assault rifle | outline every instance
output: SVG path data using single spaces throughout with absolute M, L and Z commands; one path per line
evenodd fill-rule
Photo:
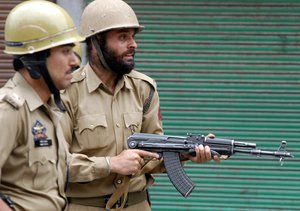
M 189 154 L 195 156 L 195 147 L 202 144 L 204 146 L 208 145 L 210 147 L 212 156 L 217 155 L 226 155 L 230 156 L 236 153 L 243 153 L 255 155 L 257 156 L 266 155 L 278 157 L 282 166 L 285 157 L 293 157 L 293 155 L 286 151 L 287 142 L 283 141 L 277 151 L 267 151 L 256 149 L 256 143 L 241 142 L 228 139 L 216 138 L 212 138 L 202 135 L 188 135 L 187 137 L 175 136 L 159 135 L 140 133 L 135 133 L 129 137 L 127 141 L 129 149 L 139 149 L 159 153 L 163 158 L 166 171 L 170 180 L 177 190 L 185 197 L 189 196 L 195 186 L 195 185 L 185 173 L 181 165 L 180 158 L 180 154 Z

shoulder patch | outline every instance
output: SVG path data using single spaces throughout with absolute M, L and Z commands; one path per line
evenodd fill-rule
M 146 81 L 151 84 L 154 88 L 156 87 L 155 82 L 155 80 L 148 76 L 144 74 L 134 70 L 132 70 L 130 74 L 127 75 L 130 77 L 140 79 Z
M 24 104 L 25 100 L 20 96 L 16 93 L 14 92 L 10 92 L 12 93 L 8 93 L 4 96 L 3 100 L 11 105 L 15 108 L 18 109 Z

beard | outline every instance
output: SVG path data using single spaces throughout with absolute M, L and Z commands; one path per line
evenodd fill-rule
M 129 50 L 125 52 L 121 55 L 117 55 L 117 54 L 114 50 L 108 49 L 106 45 L 104 45 L 101 49 L 105 60 L 110 69 L 114 72 L 119 76 L 124 76 L 122 75 L 130 73 L 135 66 L 134 58 L 135 50 Z M 133 54 L 133 59 L 129 61 L 124 61 L 122 56 L 128 54 Z

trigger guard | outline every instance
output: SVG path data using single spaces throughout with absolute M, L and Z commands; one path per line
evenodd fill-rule
M 213 150 L 211 150 L 212 158 L 216 155 L 219 157 L 221 157 L 221 155 L 217 152 Z

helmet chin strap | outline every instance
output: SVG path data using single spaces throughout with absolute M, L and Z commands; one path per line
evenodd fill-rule
M 45 64 L 41 65 L 41 71 L 45 81 L 48 87 L 52 94 L 53 94 L 55 103 L 60 110 L 60 111 L 64 112 L 66 111 L 63 105 L 60 97 L 60 93 L 58 89 L 55 86 L 50 76 L 47 68 L 44 61 L 44 63 Z
M 92 36 L 94 37 L 91 37 L 91 40 L 96 49 L 97 53 L 101 63 L 105 69 L 109 70 L 113 72 L 114 72 L 108 65 L 105 60 L 103 54 L 103 53 L 100 47 L 96 38 L 96 36 Z
M 61 101 L 60 94 L 59 90 L 56 88 L 50 76 L 46 65 L 47 51 L 43 51 L 35 54 L 22 56 L 19 58 L 23 64 L 27 69 L 29 72 L 30 76 L 34 79 L 38 79 L 41 77 L 43 77 L 50 91 L 54 96 L 54 99 L 55 103 L 59 109 L 64 113 L 65 109 Z

